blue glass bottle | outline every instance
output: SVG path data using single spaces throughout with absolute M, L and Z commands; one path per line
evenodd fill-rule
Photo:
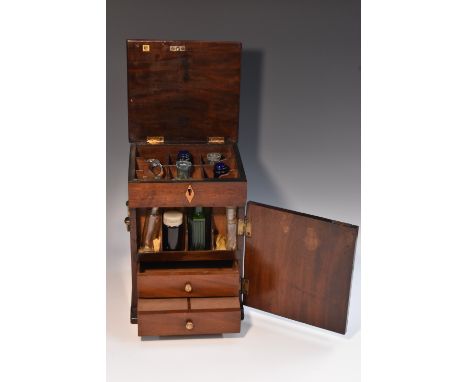
M 177 156 L 177 160 L 180 161 L 180 160 L 187 161 L 191 162 L 193 165 L 193 158 L 189 151 L 185 150 L 182 150 L 178 152 Z
M 229 166 L 227 165 L 223 162 L 217 162 L 214 166 L 214 178 L 218 178 L 223 175 L 227 174 L 230 170 Z

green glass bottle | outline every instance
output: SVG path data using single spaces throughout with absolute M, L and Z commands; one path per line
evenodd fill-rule
M 205 249 L 206 245 L 206 218 L 202 207 L 196 207 L 191 217 L 190 222 L 190 226 L 191 230 L 190 235 L 190 250 L 201 250 Z

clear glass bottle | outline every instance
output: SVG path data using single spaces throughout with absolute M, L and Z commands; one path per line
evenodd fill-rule
M 227 238 L 226 249 L 229 250 L 234 250 L 236 249 L 237 239 L 237 229 L 236 208 L 234 207 L 227 207 L 226 209 L 227 225 Z
M 189 161 L 182 160 L 178 160 L 176 163 L 177 174 L 176 179 L 181 180 L 190 178 L 192 169 L 192 163 Z
M 159 160 L 157 159 L 149 159 L 145 161 L 148 163 L 148 167 L 150 171 L 154 174 L 156 180 L 157 179 L 161 179 L 164 175 L 164 170 L 163 166 Z
M 217 152 L 211 152 L 207 154 L 207 160 L 210 165 L 213 165 L 220 161 L 221 161 L 222 155 L 221 153 Z
M 190 219 L 190 250 L 202 250 L 206 248 L 206 217 L 203 211 L 203 207 L 195 207 L 194 211 Z
M 183 241 L 184 237 L 183 232 L 183 213 L 179 211 L 166 211 L 163 215 L 163 250 L 170 251 L 183 250 Z

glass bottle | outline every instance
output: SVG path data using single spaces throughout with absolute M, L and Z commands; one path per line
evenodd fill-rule
M 211 152 L 207 154 L 207 160 L 210 165 L 213 165 L 221 160 L 222 156 L 222 154 L 218 152 Z
M 155 178 L 155 179 L 159 179 L 163 177 L 164 173 L 164 169 L 162 164 L 161 163 L 158 159 L 149 159 L 145 161 L 148 163 L 148 167 L 150 171 L 154 174 Z
M 218 178 L 226 174 L 230 171 L 230 169 L 228 165 L 222 162 L 217 162 L 214 166 L 214 178 Z
M 237 239 L 237 227 L 236 212 L 236 208 L 234 207 L 227 207 L 226 209 L 227 223 L 227 240 L 226 249 L 229 250 L 234 250 L 236 249 Z
M 192 164 L 190 161 L 180 160 L 176 161 L 177 175 L 176 179 L 181 180 L 185 179 L 189 179 L 191 174 Z
M 178 211 L 166 211 L 163 215 L 163 249 L 167 251 L 174 251 L 183 249 L 183 216 L 182 212 Z
M 205 249 L 206 245 L 206 218 L 202 207 L 195 207 L 195 208 L 190 220 L 190 250 L 201 250 Z
M 145 252 L 149 252 L 158 251 L 160 248 L 154 248 L 153 239 L 154 241 L 155 234 L 158 224 L 158 207 L 153 207 L 155 208 L 150 209 L 146 217 L 143 232 L 142 244 L 140 250 L 140 251 Z
M 186 150 L 182 150 L 178 152 L 177 157 L 177 161 L 181 160 L 185 161 L 189 161 L 189 162 L 193 163 L 193 158 L 190 152 Z

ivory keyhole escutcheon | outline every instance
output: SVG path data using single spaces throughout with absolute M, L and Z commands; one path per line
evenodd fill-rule
M 191 185 L 189 185 L 187 189 L 185 194 L 186 198 L 187 199 L 190 204 L 192 200 L 193 199 L 195 194 L 193 189 Z
M 192 321 L 190 320 L 189 319 L 186 323 L 186 329 L 188 330 L 192 330 L 194 326 Z

